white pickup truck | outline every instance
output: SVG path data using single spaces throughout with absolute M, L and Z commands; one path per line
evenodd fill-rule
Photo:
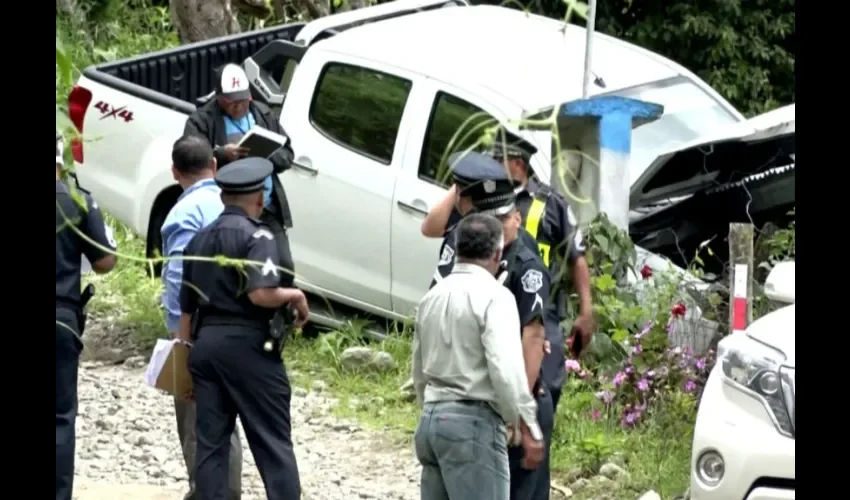
M 213 90 L 212 69 L 228 62 L 244 63 L 256 98 L 281 108 L 281 123 L 290 136 L 295 153 L 294 167 L 280 175 L 295 221 L 290 236 L 299 286 L 328 300 L 312 302 L 313 322 L 333 327 L 352 315 L 393 321 L 409 317 L 428 286 L 437 257 L 438 241 L 424 238 L 419 229 L 425 213 L 445 192 L 446 184 L 435 177 L 436 168 L 453 135 L 469 116 L 483 110 L 504 124 L 581 97 L 585 29 L 502 7 L 468 6 L 463 0 L 400 0 L 320 19 L 307 24 L 292 24 L 189 45 L 87 68 L 69 95 L 69 117 L 88 140 L 73 145 L 78 181 L 116 218 L 146 237 L 149 255 L 160 247 L 159 227 L 181 191 L 170 176 L 170 149 L 181 134 L 188 114 Z M 617 94 L 663 104 L 666 110 L 661 120 L 634 130 L 631 179 L 646 186 L 663 162 L 648 168 L 657 156 L 702 135 L 743 121 L 742 115 L 697 77 L 676 63 L 628 43 L 600 34 L 593 45 L 594 94 Z M 531 166 L 545 183 L 550 177 L 551 132 L 520 132 L 541 147 Z

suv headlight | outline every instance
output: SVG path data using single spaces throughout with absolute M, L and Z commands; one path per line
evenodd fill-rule
M 782 365 L 787 358 L 783 353 L 744 334 L 732 334 L 724 339 L 718 345 L 718 361 L 727 382 L 733 387 L 759 400 L 763 403 L 778 431 L 783 435 L 791 438 L 795 438 L 795 396 L 794 369 Z

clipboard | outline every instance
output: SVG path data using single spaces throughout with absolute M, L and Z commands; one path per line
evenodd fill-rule
M 287 145 L 290 139 L 286 136 L 269 131 L 261 127 L 254 127 L 245 134 L 238 144 L 239 147 L 243 147 L 249 150 L 248 157 L 260 157 L 268 159 L 280 149 Z
M 165 340 L 159 339 L 156 345 L 144 377 L 147 384 L 158 389 L 165 391 L 177 397 L 182 397 L 192 390 L 192 383 L 191 376 L 188 370 L 188 359 L 190 348 L 187 344 L 176 340 Z

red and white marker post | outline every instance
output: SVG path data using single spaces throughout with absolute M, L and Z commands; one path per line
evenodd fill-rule
M 731 271 L 730 282 L 730 329 L 733 334 L 743 332 L 752 320 L 752 276 L 753 266 L 754 228 L 752 224 L 732 223 L 729 228 L 729 254 Z

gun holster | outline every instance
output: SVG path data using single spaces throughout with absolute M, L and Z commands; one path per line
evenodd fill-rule
M 95 288 L 93 284 L 89 283 L 84 289 L 81 294 L 80 307 L 77 313 L 78 326 L 79 330 L 79 335 L 82 336 L 85 330 L 88 315 L 86 311 L 86 307 L 88 303 L 95 294 Z
M 281 353 L 287 340 L 291 335 L 294 328 L 294 315 L 290 309 L 286 307 L 282 307 L 277 310 L 270 322 L 269 334 L 273 343 L 274 350 Z
M 197 341 L 200 328 L 202 321 L 202 314 L 199 308 L 192 316 L 190 337 L 193 342 Z

